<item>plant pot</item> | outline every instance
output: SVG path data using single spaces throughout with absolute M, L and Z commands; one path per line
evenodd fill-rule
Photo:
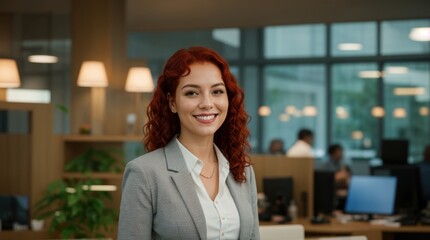
M 44 220 L 32 219 L 31 222 L 31 229 L 34 231 L 39 231 L 43 230 Z

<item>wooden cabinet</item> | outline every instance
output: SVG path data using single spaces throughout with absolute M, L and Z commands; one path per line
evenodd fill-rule
M 52 182 L 59 179 L 83 179 L 88 177 L 81 173 L 66 172 L 63 170 L 66 163 L 76 156 L 82 153 L 91 147 L 98 149 L 118 150 L 122 154 L 117 154 L 117 161 L 127 161 L 132 159 L 143 152 L 142 136 L 95 136 L 87 135 L 55 136 L 53 132 L 53 106 L 49 104 L 16 103 L 0 102 L 0 195 L 24 195 L 29 197 L 29 211 L 31 220 L 33 211 L 32 206 L 43 197 L 48 185 Z M 108 203 L 110 207 L 119 210 L 122 176 L 122 171 L 117 173 L 92 173 L 93 178 L 101 179 L 103 183 L 116 186 L 117 190 L 112 193 L 112 202 Z M 50 239 L 46 225 L 44 231 L 0 231 L 0 239 L 16 240 L 31 239 Z M 25 126 L 23 131 L 10 131 L 12 125 L 16 125 L 16 119 L 9 117 L 14 114 L 23 115 L 23 119 L 18 120 Z M 115 238 L 116 232 L 111 235 Z
M 53 117 L 51 104 L 11 103 L 0 101 L 0 195 L 21 195 L 28 196 L 29 204 L 30 220 L 32 217 L 32 205 L 43 196 L 47 185 L 54 180 L 61 178 L 61 167 L 59 161 L 53 157 L 57 146 L 53 136 Z M 0 239 L 39 239 L 43 236 L 47 235 L 47 232 L 19 231 L 5 231 L 0 231 Z

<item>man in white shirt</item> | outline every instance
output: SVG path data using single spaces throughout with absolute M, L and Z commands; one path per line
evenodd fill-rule
M 298 134 L 298 140 L 288 149 L 287 154 L 288 157 L 304 157 L 313 158 L 314 154 L 312 149 L 313 141 L 313 133 L 311 130 L 307 129 L 301 129 Z

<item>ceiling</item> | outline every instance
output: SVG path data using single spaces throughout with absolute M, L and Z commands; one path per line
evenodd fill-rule
M 356 21 L 419 18 L 430 18 L 430 0 L 425 0 L 126 0 L 126 22 L 128 31 L 198 29 L 228 27 L 258 27 L 268 25 L 312 23 L 327 22 Z M 71 7 L 70 0 L 38 0 L 36 5 L 34 0 L 0 0 L 0 12 L 39 13 L 43 12 L 68 13 Z
M 127 0 L 127 26 L 130 31 L 151 30 L 163 30 L 224 27 L 258 27 L 268 25 L 311 23 L 350 21 L 359 21 L 389 19 L 421 18 L 430 17 L 430 0 L 424 0 Z

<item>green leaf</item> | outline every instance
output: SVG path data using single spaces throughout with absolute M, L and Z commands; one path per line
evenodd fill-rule
M 67 198 L 67 206 L 70 207 L 74 205 L 80 200 L 80 196 L 77 194 L 70 194 Z
M 55 105 L 61 112 L 66 113 L 70 112 L 69 111 L 67 107 L 65 105 L 61 104 L 57 104 Z
M 68 228 L 64 228 L 63 230 L 62 228 L 61 234 L 61 238 L 65 239 L 69 239 L 73 237 L 74 233 L 74 229 Z

